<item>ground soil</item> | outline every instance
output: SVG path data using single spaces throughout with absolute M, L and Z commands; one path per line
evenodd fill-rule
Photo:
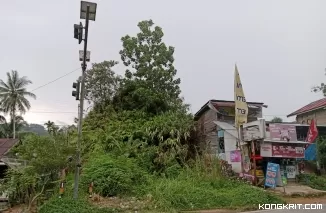
M 287 197 L 284 199 L 288 202 L 286 203 L 295 204 L 326 204 L 326 196 L 323 196 L 319 197 Z
M 93 197 L 93 198 L 89 200 L 96 205 L 103 207 L 120 208 L 125 209 L 128 213 L 128 209 L 131 212 L 138 211 L 142 209 L 146 204 L 146 201 L 141 201 L 134 199 L 128 200 L 128 201 L 117 198 L 101 198 Z M 290 204 L 326 204 L 326 196 L 323 196 L 319 197 L 285 197 L 286 202 Z M 199 212 L 197 213 L 233 213 L 238 212 L 240 211 L 224 210 L 218 209 L 216 210 L 204 210 L 192 212 L 191 213 Z M 24 207 L 18 206 L 11 209 L 12 210 L 4 211 L 4 213 L 21 213 L 23 208 Z

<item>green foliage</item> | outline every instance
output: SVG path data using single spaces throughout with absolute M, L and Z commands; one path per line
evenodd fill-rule
M 60 137 L 55 138 L 48 136 L 34 136 L 36 135 L 27 137 L 22 141 L 22 145 L 19 146 L 12 151 L 18 153 L 19 159 L 28 161 L 28 165 L 35 167 L 38 174 L 55 173 L 61 168 L 66 168 L 68 160 L 67 162 L 68 157 L 73 155 L 75 152 L 75 147 L 70 146 L 67 141 Z
M 12 129 L 13 137 L 15 137 L 16 127 L 15 129 L 16 121 L 16 113 L 19 112 L 22 114 L 29 110 L 31 106 L 29 100 L 26 98 L 28 97 L 36 99 L 35 94 L 27 91 L 26 87 L 32 83 L 26 76 L 20 77 L 18 71 L 7 72 L 7 80 L 6 82 L 0 79 L 0 109 L 5 113 L 10 115 L 13 125 Z
M 113 61 L 104 61 L 100 63 L 96 63 L 92 64 L 92 68 L 87 71 L 85 80 L 86 98 L 87 100 L 92 102 L 95 104 L 107 104 L 111 103 L 112 99 L 119 87 L 120 80 L 120 76 L 117 76 L 112 69 L 119 62 Z
M 103 149 L 109 152 L 113 151 L 128 154 L 128 156 L 136 158 L 145 158 L 148 160 L 147 169 L 153 169 L 158 172 L 163 172 L 166 168 L 178 163 L 183 164 L 188 154 L 188 148 L 187 143 L 190 138 L 190 134 L 194 127 L 192 116 L 179 111 L 171 112 L 171 111 L 152 117 L 141 111 L 123 111 L 116 113 L 111 113 L 110 120 L 106 126 L 101 129 L 93 130 L 91 123 L 97 123 L 90 117 L 85 118 L 85 136 L 88 141 L 92 141 L 91 144 L 100 144 L 99 149 Z M 143 160 L 143 166 L 145 163 Z
M 14 123 L 12 119 L 8 123 L 7 121 L 4 117 L 2 120 L 2 122 L 0 122 L 0 138 L 9 138 L 13 137 L 13 133 Z M 22 129 L 27 125 L 27 122 L 25 122 L 22 116 L 15 116 L 15 131 L 17 132 Z
M 128 69 L 126 70 L 125 77 L 122 81 L 122 85 L 119 90 L 113 101 L 115 109 L 132 110 L 141 110 L 153 114 L 158 114 L 162 112 L 165 112 L 173 108 L 176 109 L 175 105 L 181 106 L 181 104 L 179 96 L 181 91 L 179 87 L 180 79 L 175 77 L 177 71 L 173 65 L 174 61 L 174 48 L 170 46 L 166 46 L 162 39 L 164 35 L 163 31 L 159 26 L 155 26 L 151 19 L 148 21 L 143 21 L 138 24 L 140 31 L 135 38 L 127 35 L 122 38 L 123 48 L 120 53 L 123 63 Z
M 20 77 L 18 72 L 16 71 L 11 71 L 11 73 L 7 72 L 7 81 L 0 80 L 0 93 L 1 107 L 4 111 L 5 113 L 9 113 L 12 115 L 13 112 L 18 111 L 22 113 L 23 113 L 27 112 L 25 111 L 31 108 L 30 103 L 26 97 L 36 98 L 35 94 L 32 93 L 27 91 L 26 86 L 32 83 L 26 76 Z
M 113 213 L 118 212 L 120 211 L 114 209 L 108 208 L 100 208 L 92 205 L 86 201 L 81 199 L 77 200 L 72 200 L 74 199 L 66 197 L 61 199 L 57 198 L 52 199 L 40 208 L 38 212 L 41 213 L 93 213 Z
M 18 202 L 23 202 L 31 204 L 41 197 L 45 190 L 52 189 L 57 186 L 58 176 L 59 171 L 63 169 L 71 166 L 68 162 L 68 157 L 72 155 L 75 151 L 74 147 L 72 147 L 61 137 L 40 136 L 34 135 L 30 135 L 21 139 L 22 143 L 18 146 L 12 149 L 11 151 L 14 155 L 16 153 L 18 157 L 17 161 L 21 163 L 21 166 L 15 167 L 9 170 L 2 186 L 1 191 L 7 191 L 12 199 Z
M 275 117 L 269 122 L 276 123 L 282 123 L 283 121 L 283 119 L 279 117 Z
M 122 156 L 112 156 L 105 154 L 95 156 L 88 161 L 85 165 L 83 169 L 82 177 L 82 181 L 85 189 L 93 180 L 94 184 L 94 190 L 98 193 L 103 196 L 129 195 L 136 192 L 136 186 L 142 184 L 146 183 L 146 174 L 137 164 L 133 159 Z
M 299 176 L 299 180 L 306 184 L 312 188 L 324 191 L 326 191 L 326 177 L 324 176 L 318 176 L 314 174 L 302 174 Z
M 54 135 L 58 132 L 59 128 L 56 124 L 55 126 L 55 123 L 49 120 L 48 122 L 44 123 L 44 126 L 46 126 L 48 133 Z
M 173 209 L 180 210 L 222 208 L 242 208 L 257 209 L 259 203 L 283 203 L 283 201 L 275 196 L 268 193 L 261 189 L 255 188 L 245 184 L 223 179 L 212 180 L 184 178 L 182 176 L 176 179 L 161 179 L 157 181 L 151 186 L 152 188 L 150 191 L 157 205 L 164 210 L 169 210 Z
M 317 142 L 317 156 L 320 163 L 320 164 L 325 166 L 326 164 L 326 138 L 322 137 L 318 137 Z

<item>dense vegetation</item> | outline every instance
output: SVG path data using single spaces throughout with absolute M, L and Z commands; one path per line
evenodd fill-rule
M 177 72 L 174 66 L 174 48 L 166 45 L 163 41 L 163 30 L 150 20 L 138 23 L 140 31 L 135 37 L 127 35 L 122 38 L 121 59 L 126 68 L 124 77 L 116 75 L 113 70 L 117 62 L 107 61 L 93 64 L 91 69 L 87 71 L 86 83 L 87 99 L 94 106 L 83 121 L 83 139 L 82 146 L 83 162 L 81 176 L 80 200 L 74 201 L 70 199 L 73 184 L 72 177 L 74 170 L 76 139 L 76 128 L 72 126 L 63 130 L 58 129 L 54 123 L 50 121 L 45 124 L 49 134 L 45 136 L 29 135 L 22 138 L 22 144 L 12 151 L 20 160 L 27 162 L 27 167 L 10 170 L 4 183 L 4 189 L 10 192 L 12 200 L 27 203 L 30 210 L 38 203 L 41 207 L 40 212 L 113 212 L 112 208 L 100 209 L 85 201 L 87 189 L 90 183 L 94 182 L 94 192 L 103 197 L 134 197 L 147 203 L 142 208 L 152 211 L 172 211 L 184 209 L 215 208 L 253 208 L 260 203 L 279 203 L 283 201 L 264 191 L 234 180 L 228 180 L 222 176 L 219 161 L 211 157 L 206 158 L 199 148 L 193 118 L 180 95 L 180 79 L 176 77 Z M 64 169 L 69 172 L 66 181 L 66 193 L 63 199 L 56 198 L 60 179 L 58 173 Z M 55 196 L 43 205 L 47 194 L 51 194 Z

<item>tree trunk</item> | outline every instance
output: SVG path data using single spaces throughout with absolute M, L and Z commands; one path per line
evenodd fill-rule
M 14 108 L 12 116 L 13 128 L 13 139 L 17 138 L 16 137 L 16 127 L 15 114 L 15 110 Z

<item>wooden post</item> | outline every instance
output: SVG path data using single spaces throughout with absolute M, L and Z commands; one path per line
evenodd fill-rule
M 241 129 L 241 126 L 239 126 L 238 131 L 238 137 L 239 145 L 238 143 L 239 147 L 241 156 L 241 171 L 244 176 L 244 159 L 242 151 L 241 142 L 241 131 L 240 133 Z
M 256 160 L 255 155 L 256 157 L 255 151 L 255 147 L 254 140 L 252 140 L 252 145 L 253 157 L 254 171 L 254 184 L 255 186 L 257 181 L 256 170 Z

